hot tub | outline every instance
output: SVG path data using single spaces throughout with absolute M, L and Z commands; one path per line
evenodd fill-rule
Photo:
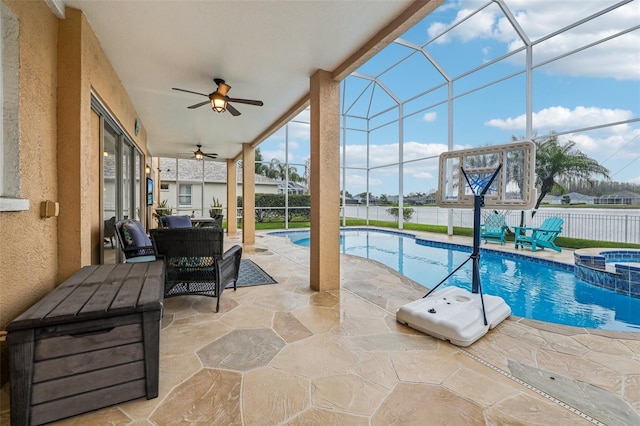
M 640 299 L 640 250 L 624 249 L 614 249 L 590 248 L 576 250 L 574 254 L 575 266 L 575 273 L 576 277 L 594 285 L 608 289 Z

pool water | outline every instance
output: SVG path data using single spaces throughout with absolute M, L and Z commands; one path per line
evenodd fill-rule
M 538 263 L 506 254 L 498 254 L 481 250 L 480 271 L 483 293 L 501 296 L 511 308 L 513 315 L 549 322 L 573 326 L 597 329 L 640 332 L 640 300 L 591 285 L 574 277 L 573 267 Z M 444 244 L 420 240 L 409 234 L 367 230 L 342 230 L 340 240 L 341 252 L 378 261 L 428 288 L 434 287 L 450 273 L 469 258 L 471 248 L 463 250 L 460 246 L 445 249 Z M 455 285 L 471 291 L 472 262 L 470 261 L 440 287 Z M 309 232 L 293 231 L 272 233 L 278 235 L 287 236 L 298 245 L 309 247 Z

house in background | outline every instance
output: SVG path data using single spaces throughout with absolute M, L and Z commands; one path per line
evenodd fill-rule
M 159 165 L 160 187 L 159 201 L 167 201 L 167 206 L 173 208 L 173 214 L 186 214 L 198 217 L 208 217 L 214 196 L 222 205 L 225 216 L 228 207 L 227 196 L 227 166 L 226 162 L 189 159 L 165 158 L 160 158 Z M 271 194 L 280 193 L 284 185 L 282 181 L 268 178 L 262 175 L 255 174 L 255 193 L 267 193 Z M 236 180 L 237 184 L 237 194 L 242 194 L 242 168 L 238 167 Z
M 594 200 L 594 204 L 599 205 L 640 205 L 640 194 L 634 192 L 623 190 L 625 191 L 619 191 L 612 194 L 607 195 L 595 198 Z
M 596 197 L 575 192 L 571 192 L 563 195 L 561 198 L 568 199 L 570 204 L 586 204 L 593 205 Z
M 301 195 L 308 194 L 309 192 L 308 186 L 298 182 L 294 182 L 290 181 L 286 184 L 280 180 L 280 184 L 278 188 L 278 194 L 285 194 L 285 186 L 289 194 Z M 256 177 L 258 176 L 260 175 L 256 175 Z

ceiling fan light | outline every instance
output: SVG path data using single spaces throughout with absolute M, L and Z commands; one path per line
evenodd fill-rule
M 226 111 L 227 102 L 225 98 L 219 97 L 214 97 L 211 99 L 212 109 L 217 112 L 221 113 Z
M 205 156 L 203 152 L 201 150 L 201 145 L 197 145 L 198 150 L 194 152 L 194 158 L 197 160 L 203 160 L 204 156 Z

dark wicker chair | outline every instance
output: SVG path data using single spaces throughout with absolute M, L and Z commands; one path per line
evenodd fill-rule
M 152 242 L 158 256 L 164 259 L 166 276 L 165 283 L 165 298 L 182 295 L 203 295 L 217 298 L 216 312 L 219 311 L 221 294 L 228 285 L 232 283 L 235 292 L 239 272 L 242 250 L 241 246 L 235 245 L 223 253 L 223 242 L 224 234 L 221 227 L 204 227 L 200 228 L 185 228 L 151 229 Z
M 222 228 L 222 219 L 224 219 L 224 216 L 220 214 L 216 214 L 218 215 L 211 216 L 211 221 L 203 222 L 199 222 L 199 226 L 205 227 L 210 226 L 217 227 L 215 226 Z
M 114 248 L 114 243 L 113 238 L 114 240 L 116 230 L 115 228 L 116 220 L 115 216 L 114 216 L 109 219 L 105 220 L 104 219 L 103 234 L 106 242 L 107 238 L 110 242 L 111 248 Z
M 191 228 L 192 224 L 190 216 L 186 215 L 167 215 L 162 217 L 164 219 L 162 228 Z

